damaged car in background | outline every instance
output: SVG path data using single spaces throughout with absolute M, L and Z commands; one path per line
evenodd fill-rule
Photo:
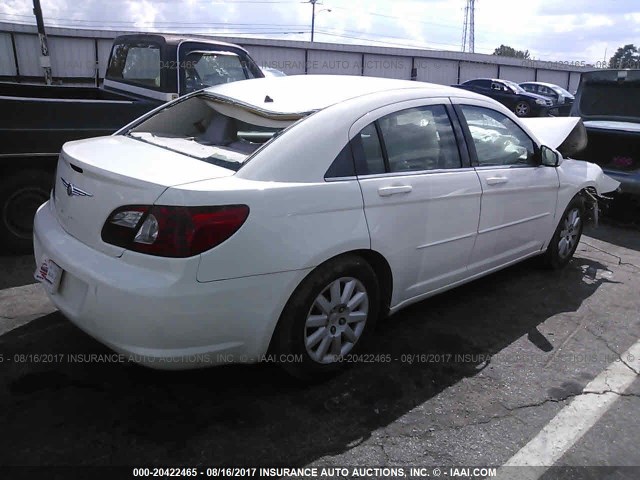
M 248 80 L 209 88 L 168 103 L 110 136 L 70 142 L 62 148 L 52 197 L 36 212 L 34 242 L 37 265 L 35 275 L 62 313 L 83 330 L 111 348 L 153 368 L 183 369 L 235 362 L 258 362 L 271 353 L 294 375 L 317 379 L 344 366 L 344 359 L 364 348 L 378 320 L 411 304 L 536 255 L 552 268 L 562 268 L 570 261 L 580 239 L 589 201 L 618 187 L 597 165 L 562 157 L 573 148 L 569 139 L 581 120 L 562 118 L 521 120 L 495 100 L 464 90 L 417 82 L 364 77 L 310 75 Z

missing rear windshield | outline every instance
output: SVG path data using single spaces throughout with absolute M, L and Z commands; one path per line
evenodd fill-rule
M 203 94 L 176 103 L 160 111 L 127 132 L 130 137 L 216 165 L 236 171 L 259 148 L 298 119 L 284 120 L 269 118 L 256 111 L 227 103 L 220 102 Z

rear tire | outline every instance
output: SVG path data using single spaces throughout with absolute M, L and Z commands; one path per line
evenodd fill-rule
M 344 364 L 342 360 L 359 351 L 372 333 L 380 312 L 380 296 L 378 282 L 374 271 L 364 259 L 355 255 L 343 255 L 327 262 L 308 275 L 293 293 L 283 311 L 274 335 L 273 348 L 280 357 L 287 356 L 296 360 L 280 363 L 289 374 L 304 380 L 320 380 L 338 371 Z
M 544 257 L 545 263 L 550 269 L 558 270 L 565 267 L 569 262 L 573 256 L 580 240 L 583 229 L 585 214 L 584 200 L 578 194 L 570 202 L 565 210 L 550 242 Z
M 0 182 L 0 243 L 4 249 L 14 253 L 28 253 L 32 251 L 33 245 L 33 218 L 40 205 L 48 200 L 52 184 L 52 174 L 44 170 L 36 169 L 20 171 L 10 174 Z

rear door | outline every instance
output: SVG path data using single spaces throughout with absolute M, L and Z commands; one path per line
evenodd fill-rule
M 453 283 L 465 277 L 467 264 L 475 239 L 479 217 L 481 188 L 477 175 L 469 163 L 466 148 L 460 149 L 457 143 L 463 139 L 460 126 L 451 122 L 452 111 L 448 99 L 440 98 L 405 102 L 374 111 L 357 121 L 351 130 L 356 168 L 364 199 L 365 213 L 371 237 L 371 247 L 382 254 L 389 261 L 394 279 L 393 305 Z
M 465 85 L 469 85 L 469 89 L 475 92 L 482 94 L 487 95 L 491 94 L 491 81 L 487 79 L 478 79 L 476 80 L 472 80 Z
M 504 83 L 492 81 L 491 84 L 491 97 L 506 106 L 512 110 L 517 102 L 517 95 L 507 87 Z
M 552 229 L 559 187 L 559 179 L 555 168 L 540 165 L 537 145 L 513 120 L 482 102 L 461 98 L 456 108 L 469 138 L 471 157 L 482 186 L 481 212 L 478 232 L 469 267 L 470 274 L 486 271 L 505 264 L 540 250 L 549 239 L 545 237 Z

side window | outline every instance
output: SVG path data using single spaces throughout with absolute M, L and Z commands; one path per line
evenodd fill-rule
M 387 155 L 389 171 L 393 172 L 416 171 L 457 168 L 462 166 L 457 144 L 447 112 L 443 105 L 435 105 L 408 109 L 388 115 L 379 119 L 378 123 Z
M 489 80 L 477 80 L 474 86 L 487 89 L 491 88 L 491 81 Z
M 354 146 L 360 150 L 356 157 L 356 169 L 358 175 L 367 175 L 385 173 L 385 165 L 383 153 L 375 122 L 368 125 L 359 133 L 354 141 Z
M 535 147 L 533 142 L 523 130 L 514 122 L 502 113 L 486 108 L 462 104 L 461 108 L 473 139 L 478 159 L 479 166 L 537 165 L 535 153 Z
M 114 45 L 110 62 L 107 73 L 107 77 L 120 79 L 145 86 L 155 88 L 160 87 L 160 73 L 161 69 L 160 54 L 160 47 L 154 44 L 119 44 Z
M 351 177 L 355 175 L 354 161 L 350 143 L 348 143 L 340 152 L 326 173 L 324 178 L 326 179 L 330 178 Z

